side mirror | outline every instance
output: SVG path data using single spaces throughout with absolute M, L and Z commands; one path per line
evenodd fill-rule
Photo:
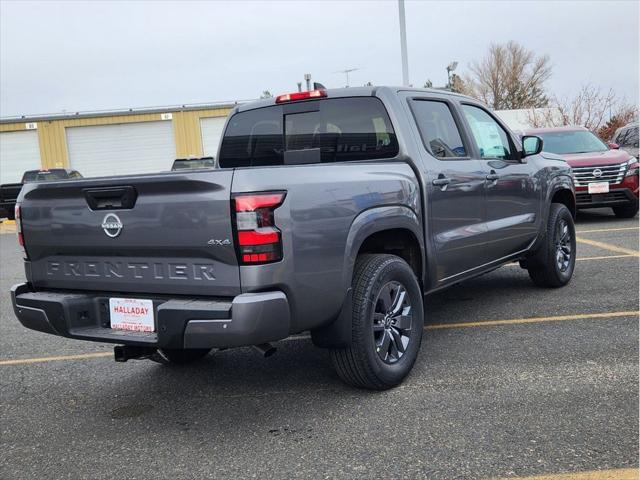
M 523 147 L 522 158 L 533 155 L 537 155 L 542 151 L 543 145 L 543 141 L 540 137 L 534 136 L 528 136 L 526 135 L 522 137 L 522 143 Z
M 621 147 L 618 144 L 610 142 L 611 143 L 608 143 L 609 148 L 612 149 L 618 149 Z

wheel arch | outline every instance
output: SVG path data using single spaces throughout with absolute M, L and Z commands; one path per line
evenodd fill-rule
M 425 253 L 424 242 L 420 220 L 413 210 L 404 206 L 390 206 L 370 209 L 363 212 L 354 219 L 350 228 L 345 248 L 344 288 L 350 287 L 357 256 L 362 253 L 385 253 L 394 254 L 404 259 L 413 269 L 421 285 L 425 282 Z
M 404 206 L 385 206 L 372 208 L 361 212 L 352 223 L 347 238 L 345 248 L 343 274 L 343 287 L 346 294 L 340 313 L 335 320 L 324 326 L 312 331 L 312 338 L 315 345 L 324 348 L 341 348 L 351 344 L 352 290 L 351 285 L 356 259 L 360 253 L 392 253 L 406 260 L 416 274 L 419 284 L 423 288 L 426 272 L 424 243 L 421 222 L 413 210 Z

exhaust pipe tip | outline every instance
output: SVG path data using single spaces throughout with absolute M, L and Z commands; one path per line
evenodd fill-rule
M 267 358 L 271 356 L 276 353 L 277 350 L 278 349 L 269 343 L 262 343 L 264 344 L 254 345 L 253 348 L 255 349 L 265 358 Z

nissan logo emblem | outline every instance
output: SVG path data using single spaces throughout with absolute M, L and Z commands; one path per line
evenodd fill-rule
M 594 169 L 592 173 L 594 177 L 599 178 L 602 174 L 603 173 L 602 170 L 598 169 Z
M 118 236 L 121 232 L 123 228 L 123 224 L 117 215 L 112 213 L 108 213 L 104 218 L 101 226 L 107 236 L 114 238 Z

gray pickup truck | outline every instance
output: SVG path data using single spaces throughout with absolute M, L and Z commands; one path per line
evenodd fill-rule
M 542 142 L 536 137 L 517 138 L 487 107 L 468 97 L 436 90 L 375 87 L 303 91 L 236 107 L 228 119 L 214 169 L 92 179 L 24 185 L 18 201 L 18 237 L 24 251 L 27 282 L 13 287 L 11 294 L 16 316 L 26 328 L 76 339 L 114 343 L 116 360 L 147 358 L 168 363 L 186 363 L 200 359 L 213 349 L 256 345 L 264 354 L 274 351 L 270 343 L 309 330 L 315 345 L 329 349 L 337 372 L 344 381 L 360 388 L 385 389 L 398 385 L 410 371 L 420 350 L 425 312 L 422 296 L 518 260 L 539 287 L 561 287 L 570 281 L 575 265 L 575 196 L 570 168 L 561 160 L 541 154 Z

